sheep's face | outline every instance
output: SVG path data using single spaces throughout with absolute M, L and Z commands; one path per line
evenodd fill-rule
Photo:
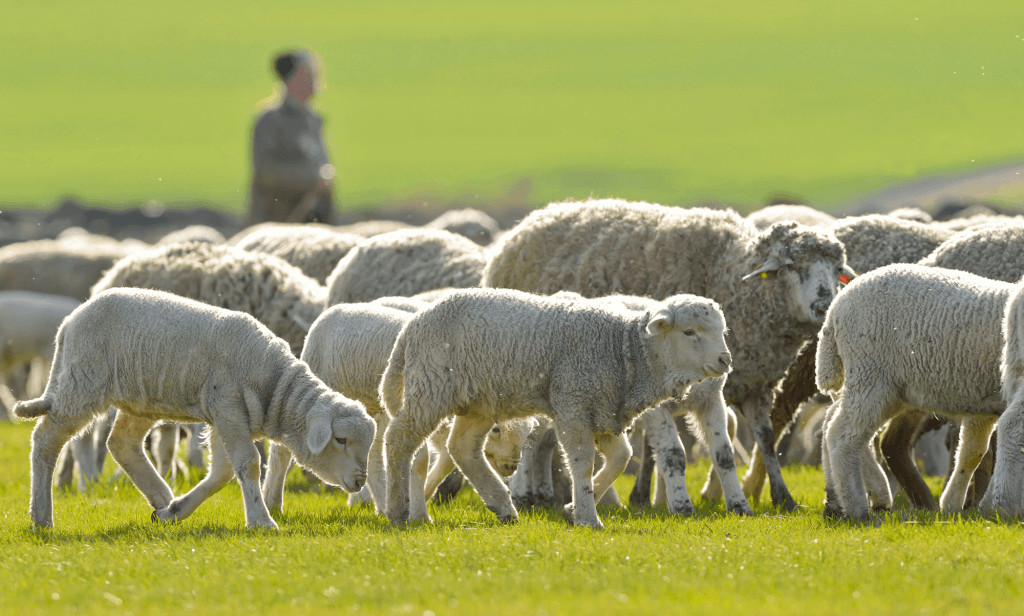
M 807 263 L 784 266 L 778 270 L 777 275 L 786 280 L 790 311 L 797 321 L 819 325 L 823 323 L 828 309 L 838 292 L 840 277 L 843 272 L 844 263 L 823 259 Z
M 732 358 L 725 341 L 726 326 L 724 317 L 717 303 L 709 299 L 690 295 L 679 295 L 667 299 L 649 319 L 646 330 L 651 344 L 664 372 L 666 389 L 681 395 L 686 388 L 707 378 L 719 377 L 730 371 Z
M 366 413 L 362 404 L 348 399 L 334 392 L 319 398 L 307 417 L 309 458 L 302 464 L 326 483 L 340 487 L 349 492 L 358 492 L 365 483 L 368 454 L 375 432 L 375 423 Z
M 484 451 L 487 460 L 499 475 L 506 477 L 511 476 L 516 470 L 522 455 L 523 446 L 528 436 L 538 424 L 537 420 L 531 417 L 523 419 L 513 419 L 500 422 L 493 427 L 489 433 L 485 444 Z

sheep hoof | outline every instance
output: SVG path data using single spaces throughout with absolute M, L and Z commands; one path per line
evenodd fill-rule
M 692 517 L 695 513 L 695 508 L 692 502 L 688 501 L 682 505 L 672 509 L 671 512 L 675 515 L 682 517 Z
M 262 521 L 257 521 L 250 524 L 247 524 L 247 528 L 253 530 L 270 530 L 275 531 L 279 530 L 278 525 L 272 520 L 260 520 Z
M 886 505 L 879 504 L 872 507 L 872 512 L 878 514 L 891 512 L 891 508 Z
M 518 524 L 519 518 L 517 514 L 514 512 L 505 516 L 499 516 L 498 521 L 503 524 L 510 525 Z
M 840 508 L 834 506 L 826 502 L 823 514 L 824 520 L 838 520 L 844 517 L 842 512 Z
M 744 516 L 753 516 L 754 512 L 746 501 L 739 501 L 729 506 L 728 511 L 734 514 Z
M 771 492 L 773 506 L 777 508 L 781 508 L 788 512 L 792 512 L 798 509 L 798 505 L 791 496 L 788 491 L 784 486 L 780 486 L 777 488 L 773 485 Z

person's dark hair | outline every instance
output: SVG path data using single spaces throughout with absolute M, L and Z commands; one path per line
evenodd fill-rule
M 273 63 L 274 69 L 282 82 L 287 82 L 290 77 L 301 63 L 303 55 L 299 52 L 286 52 L 280 54 L 275 57 Z

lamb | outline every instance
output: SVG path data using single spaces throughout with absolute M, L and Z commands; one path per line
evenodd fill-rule
M 960 445 L 956 455 L 956 468 L 939 501 L 942 511 L 961 510 L 970 478 L 985 452 L 997 417 L 1005 408 L 1000 396 L 999 355 L 1003 347 L 1002 319 L 1014 285 L 955 271 L 915 265 L 890 265 L 854 280 L 831 306 L 819 337 L 816 378 L 819 389 L 832 395 L 835 402 L 827 414 L 823 444 L 823 467 L 830 504 L 837 501 L 844 516 L 864 519 L 869 513 L 865 479 L 877 506 L 892 506 L 888 483 L 868 446 L 875 432 L 907 406 L 921 408 L 947 416 L 963 416 Z M 828 506 L 826 514 L 834 513 L 834 506 Z
M 771 205 L 755 211 L 747 216 L 747 221 L 754 225 L 760 232 L 779 222 L 786 222 L 790 221 L 800 223 L 807 226 L 828 228 L 836 221 L 835 217 L 808 206 L 802 205 Z
M 61 240 L 36 240 L 11 244 L 0 249 L 0 290 L 19 290 L 66 296 L 82 301 L 89 299 L 91 286 L 118 261 L 132 253 L 133 249 L 116 242 L 91 243 L 74 239 Z
M 30 507 L 31 519 L 36 526 L 53 526 L 51 482 L 58 453 L 67 440 L 112 405 L 119 409 L 108 442 L 110 452 L 154 509 L 153 520 L 169 521 L 184 519 L 235 475 L 241 485 L 247 527 L 277 528 L 263 501 L 259 484 L 259 459 L 253 439 L 266 437 L 284 444 L 301 463 L 325 481 L 357 492 L 365 481 L 367 453 L 374 436 L 374 425 L 363 406 L 327 388 L 303 362 L 296 361 L 286 344 L 251 316 L 202 304 L 166 293 L 139 289 L 112 289 L 99 294 L 72 313 L 58 330 L 54 363 L 43 397 L 16 405 L 15 414 L 22 418 L 42 417 L 33 430 L 31 460 L 32 487 Z M 212 459 L 207 476 L 187 494 L 176 498 L 141 450 L 144 435 L 161 419 L 208 423 Z
M 384 493 L 383 437 L 389 418 L 379 404 L 378 388 L 394 343 L 402 327 L 412 318 L 414 311 L 397 310 L 383 305 L 390 297 L 370 304 L 340 304 L 329 309 L 312 325 L 301 358 L 329 387 L 363 403 L 377 425 L 376 436 L 369 453 L 367 488 L 379 512 L 383 513 Z M 513 457 L 517 463 L 528 429 L 522 434 L 524 422 L 519 420 L 496 425 L 488 435 L 487 456 L 495 460 L 498 472 L 504 472 Z M 290 464 L 290 455 L 281 445 L 272 445 L 267 475 L 263 488 L 264 498 L 272 510 L 282 508 L 285 476 Z M 420 498 L 413 503 L 416 508 L 416 519 L 428 519 L 425 500 L 422 493 L 427 475 L 427 459 L 425 449 L 417 467 L 419 484 L 413 484 Z M 431 489 L 426 493 L 431 495 L 442 479 L 451 471 L 450 459 L 445 451 L 430 470 Z M 434 440 L 433 450 L 440 455 L 443 448 L 443 440 Z M 419 302 L 422 308 L 430 304 Z
M 247 235 L 235 245 L 244 250 L 271 254 L 279 257 L 302 270 L 305 275 L 323 284 L 341 259 L 357 244 L 364 239 L 360 236 L 348 233 L 339 233 L 327 226 L 315 225 L 274 225 L 263 227 Z
M 450 210 L 428 223 L 424 227 L 444 230 L 461 235 L 481 246 L 488 246 L 499 236 L 500 228 L 495 220 L 490 216 L 482 211 L 470 208 L 456 210 Z
M 837 291 L 840 274 L 853 275 L 845 263 L 844 248 L 831 232 L 794 223 L 777 223 L 761 234 L 734 212 L 696 208 L 688 210 L 613 200 L 599 200 L 580 203 L 553 204 L 532 213 L 498 242 L 484 275 L 484 286 L 513 288 L 542 294 L 568 289 L 589 297 L 620 293 L 661 299 L 676 293 L 696 293 L 720 301 L 730 327 L 728 339 L 735 358 L 734 371 L 724 386 L 726 402 L 737 405 L 754 429 L 759 450 L 766 452 L 773 504 L 792 510 L 796 507 L 782 477 L 774 447 L 775 441 L 769 414 L 775 393 L 771 387 L 782 377 L 803 343 L 814 335 Z M 704 496 L 717 493 L 716 477 L 711 476 Z M 717 395 L 703 392 L 696 399 L 717 399 Z
M 367 302 L 385 296 L 412 296 L 429 290 L 447 287 L 465 288 L 478 286 L 485 264 L 484 254 L 480 247 L 464 237 L 441 230 L 417 228 L 386 233 L 365 240 L 352 249 L 338 264 L 327 280 L 328 294 L 327 304 Z
M 212 305 L 250 314 L 289 344 L 296 356 L 300 353 L 307 330 L 322 311 L 326 290 L 295 267 L 272 255 L 245 251 L 226 245 L 190 242 L 151 249 L 120 261 L 96 283 L 92 292 L 96 294 L 113 287 L 134 287 L 165 291 Z
M 387 489 L 386 514 L 393 524 L 404 524 L 409 518 L 409 474 L 412 455 L 443 418 L 455 415 L 447 448 L 462 472 L 501 522 L 514 522 L 519 519 L 508 490 L 484 459 L 482 443 L 495 421 L 541 413 L 551 416 L 572 472 L 573 502 L 565 512 L 575 523 L 603 529 L 595 505 L 626 466 L 631 452 L 625 431 L 639 413 L 707 379 L 723 378 L 733 360 L 725 344 L 725 320 L 718 305 L 710 299 L 689 295 L 674 296 L 658 304 L 657 311 L 640 313 L 611 306 L 541 297 L 510 290 L 475 289 L 456 291 L 416 315 L 401 329 L 380 385 L 380 397 L 391 419 L 385 434 Z M 724 401 L 719 394 L 718 404 L 701 416 L 718 457 L 732 458 L 732 447 L 725 436 Z M 722 476 L 729 511 L 750 512 L 734 472 Z M 596 443 L 607 459 L 603 469 L 592 478 Z
M 162 237 L 157 241 L 157 245 L 166 245 L 191 241 L 202 242 L 213 244 L 223 244 L 226 240 L 223 234 L 215 228 L 205 225 L 190 225 L 185 228 L 168 233 Z

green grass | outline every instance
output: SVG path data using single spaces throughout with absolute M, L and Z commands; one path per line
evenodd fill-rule
M 724 515 L 719 504 L 698 503 L 698 515 L 687 520 L 660 511 L 602 509 L 605 532 L 567 527 L 554 512 L 524 513 L 519 526 L 501 527 L 470 490 L 463 491 L 453 505 L 431 508 L 436 524 L 395 531 L 364 507 L 348 508 L 341 493 L 312 490 L 296 470 L 290 477 L 279 533 L 245 531 L 238 487 L 232 483 L 181 524 L 151 524 L 148 507 L 132 485 L 105 479 L 86 494 L 60 493 L 55 497 L 55 530 L 33 531 L 27 518 L 29 424 L 0 425 L 0 611 L 5 614 L 60 613 L 270 613 L 283 608 L 301 608 L 304 613 L 510 613 L 531 614 L 684 613 L 875 614 L 1008 612 L 1020 605 L 1024 530 L 1019 523 L 909 512 L 903 503 L 894 514 L 867 526 L 822 520 L 820 470 L 788 467 L 784 472 L 796 498 L 807 506 L 793 515 L 780 515 L 761 502 L 753 519 Z M 689 470 L 691 494 L 697 495 L 706 464 L 699 464 Z M 625 495 L 630 479 L 621 477 L 617 488 Z
M 86 3 L 57 0 L 6 5 L 0 31 L 5 66 L 0 129 L 0 203 L 48 204 L 64 193 L 98 201 L 206 199 L 236 210 L 245 204 L 249 131 L 256 103 L 272 94 L 269 56 L 282 47 L 307 44 L 322 56 L 327 89 L 319 99 L 339 177 L 339 199 L 345 209 L 389 202 L 535 203 L 594 194 L 679 204 L 710 198 L 750 206 L 777 190 L 790 191 L 826 206 L 856 192 L 917 175 L 1024 157 L 1024 127 L 1018 117 L 1024 95 L 1024 31 L 1019 0 L 967 3 L 955 0 L 720 2 L 637 1 L 498 2 L 471 0 L 437 3 L 308 0 L 298 5 L 264 0 L 219 3 L 188 1 L 158 4 L 107 0 Z

